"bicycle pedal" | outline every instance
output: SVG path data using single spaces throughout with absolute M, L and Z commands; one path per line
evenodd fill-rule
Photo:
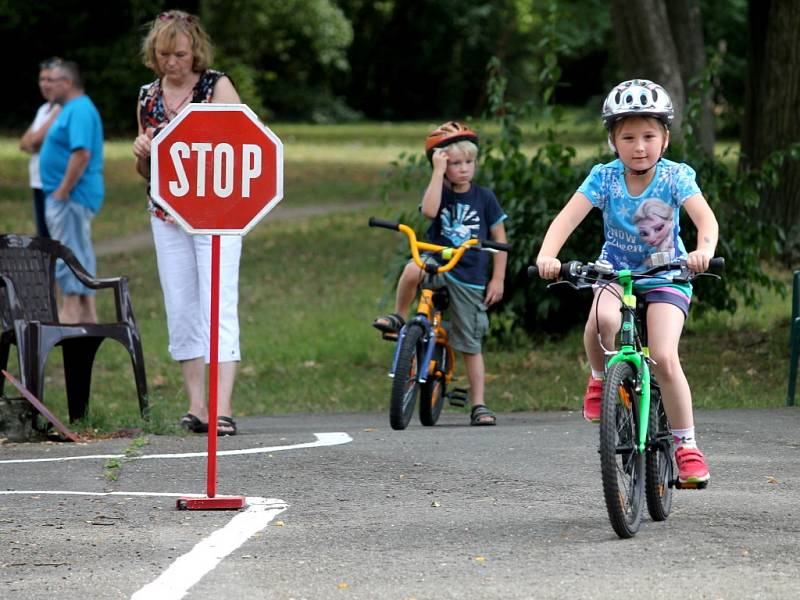
M 468 399 L 468 390 L 463 388 L 455 388 L 446 394 L 448 401 L 451 406 L 462 407 L 466 406 Z

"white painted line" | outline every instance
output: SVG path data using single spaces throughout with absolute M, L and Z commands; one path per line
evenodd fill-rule
M 238 548 L 254 534 L 266 528 L 270 521 L 287 507 L 286 503 L 274 504 L 279 501 L 256 498 L 248 498 L 248 506 L 246 510 L 234 516 L 228 524 L 197 543 L 190 551 L 177 559 L 156 579 L 133 594 L 130 600 L 178 600 L 186 594 L 188 590 L 212 570 L 226 557 Z M 262 503 L 252 503 L 259 499 Z
M 252 454 L 260 454 L 290 450 L 346 444 L 354 440 L 345 432 L 332 432 L 330 433 L 315 433 L 317 441 L 290 445 L 218 451 L 217 456 L 228 456 Z M 0 464 L 50 462 L 59 462 L 81 460 L 123 458 L 127 460 L 168 459 L 207 457 L 207 452 L 195 452 L 193 453 L 167 454 L 160 454 L 133 456 L 122 454 L 90 455 L 82 456 L 54 457 L 31 459 L 16 459 L 0 460 Z
M 246 510 L 236 514 L 227 524 L 199 542 L 187 553 L 179 557 L 157 578 L 137 591 L 131 596 L 131 600 L 178 600 L 184 597 L 191 587 L 217 566 L 220 562 L 243 544 L 256 533 L 266 528 L 273 518 L 285 510 L 289 505 L 282 500 L 257 497 L 246 497 Z M 89 492 L 67 491 L 0 491 L 0 495 L 70 495 L 105 496 L 206 497 L 198 494 L 184 494 L 137 492 Z

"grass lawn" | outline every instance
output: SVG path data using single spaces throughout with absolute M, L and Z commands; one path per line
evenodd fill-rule
M 388 411 L 388 371 L 393 345 L 381 340 L 370 324 L 374 316 L 388 308 L 379 303 L 389 292 L 384 273 L 400 239 L 390 232 L 366 227 L 370 214 L 390 218 L 417 198 L 412 194 L 399 194 L 387 205 L 378 200 L 377 188 L 386 165 L 401 151 L 419 151 L 418 138 L 428 125 L 313 126 L 276 124 L 272 127 L 286 143 L 286 205 L 313 205 L 363 202 L 363 208 L 305 219 L 270 222 L 269 217 L 245 238 L 240 290 L 243 358 L 235 390 L 234 409 L 237 415 L 330 411 Z M 781 406 L 785 398 L 789 299 L 767 296 L 759 311 L 743 310 L 735 315 L 715 314 L 689 321 L 680 348 L 697 407 Z M 512 348 L 487 342 L 487 401 L 498 411 L 579 409 L 586 369 L 579 331 L 558 340 L 542 337 L 521 340 Z M 166 322 L 152 249 L 99 257 L 98 276 L 127 275 L 144 344 L 152 408 L 151 432 L 168 431 L 186 406 L 178 367 L 166 353 Z M 92 227 L 96 241 L 147 231 L 143 181 L 133 173 L 129 139 L 106 144 L 107 201 Z M 97 355 L 89 420 L 84 426 L 106 431 L 140 425 L 130 361 L 121 346 L 108 341 Z M 0 221 L 3 231 L 32 232 L 33 226 L 24 157 L 16 148 L 16 139 L 0 138 Z M 55 351 L 47 366 L 46 401 L 61 418 L 67 413 L 59 351 Z M 101 294 L 97 297 L 102 315 L 110 315 L 112 299 Z M 9 370 L 17 374 L 16 361 L 12 359 Z M 774 275 L 789 281 L 786 271 Z

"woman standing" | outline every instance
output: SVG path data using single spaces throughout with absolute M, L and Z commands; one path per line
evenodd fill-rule
M 208 431 L 205 385 L 205 366 L 209 361 L 211 236 L 187 234 L 164 209 L 154 202 L 148 192 L 148 206 L 167 318 L 170 355 L 180 363 L 189 403 L 188 411 L 180 420 L 181 426 L 195 432 Z M 223 73 L 209 68 L 212 56 L 212 44 L 196 17 L 182 11 L 172 10 L 160 14 L 151 24 L 142 46 L 143 63 L 155 72 L 158 79 L 141 87 L 137 107 L 138 133 L 133 145 L 137 171 L 149 182 L 152 138 L 189 103 L 240 103 L 239 97 L 230 79 Z M 237 430 L 232 416 L 231 399 L 237 363 L 240 359 L 238 313 L 238 275 L 242 241 L 240 236 L 221 236 L 219 320 L 219 367 L 217 435 L 235 435 Z

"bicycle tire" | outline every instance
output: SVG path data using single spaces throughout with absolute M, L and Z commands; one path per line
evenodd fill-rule
M 674 475 L 674 465 L 673 461 L 674 443 L 661 398 L 660 389 L 653 379 L 651 385 L 651 401 L 649 423 L 648 448 L 645 461 L 646 467 L 646 496 L 648 511 L 654 521 L 665 521 L 671 512 L 673 492 L 670 483 Z
M 420 385 L 417 380 L 417 373 L 419 358 L 422 353 L 421 340 L 423 336 L 423 329 L 418 325 L 412 325 L 407 329 L 399 350 L 391 391 L 390 406 L 390 426 L 396 430 L 404 430 L 408 425 L 412 417 Z
M 644 472 L 644 454 L 636 451 L 637 429 L 639 406 L 635 386 L 635 371 L 629 363 L 621 362 L 610 367 L 603 390 L 600 430 L 600 447 L 601 467 L 604 497 L 608 514 L 612 527 L 620 538 L 634 537 L 640 526 L 643 512 Z
M 444 346 L 437 344 L 434 353 L 435 368 L 441 375 L 431 375 L 430 379 L 421 385 L 420 394 L 419 416 L 422 426 L 432 426 L 436 424 L 443 409 L 446 391 L 446 386 L 444 376 L 447 368 L 446 359 L 446 350 Z

